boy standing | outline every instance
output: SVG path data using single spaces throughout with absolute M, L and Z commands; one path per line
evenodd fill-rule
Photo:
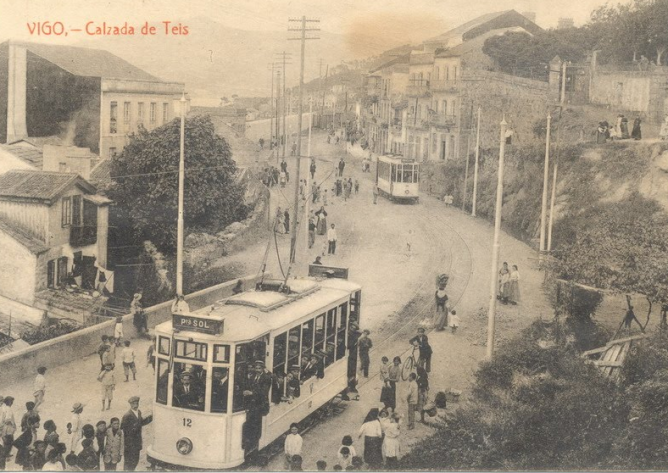
M 299 432 L 297 423 L 292 423 L 290 427 L 290 433 L 286 437 L 284 446 L 285 458 L 285 462 L 286 470 L 290 470 L 295 456 L 299 456 L 301 455 L 303 440 Z
M 124 343 L 124 347 L 122 351 L 122 358 L 125 377 L 125 382 L 129 382 L 129 372 L 132 370 L 133 380 L 136 380 L 136 375 L 135 354 L 134 349 L 130 347 L 131 343 L 128 339 Z
M 113 398 L 113 392 L 115 388 L 116 383 L 114 374 L 111 365 L 106 365 L 104 371 L 102 371 L 98 377 L 98 379 L 102 384 L 102 408 L 101 410 L 105 411 L 105 401 L 107 401 L 107 406 L 106 410 L 110 410 L 111 402 Z
M 46 367 L 39 367 L 37 370 L 37 374 L 34 381 L 33 391 L 33 395 L 35 400 L 35 405 L 34 409 L 37 413 L 39 407 L 43 402 L 44 397 L 46 388 L 46 382 L 44 374 L 46 373 L 47 369 Z

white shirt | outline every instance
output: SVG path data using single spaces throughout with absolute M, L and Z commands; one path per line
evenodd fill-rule
M 54 462 L 56 463 L 52 463 L 48 462 L 43 465 L 42 470 L 43 471 L 64 471 L 62 465 L 59 461 Z
M 367 422 L 362 425 L 359 432 L 361 436 L 376 437 L 382 437 L 382 428 L 380 422 L 377 420 L 373 421 Z
M 38 374 L 35 378 L 33 391 L 36 392 L 41 391 L 45 391 L 46 387 L 46 383 L 45 378 L 42 374 Z
M 122 361 L 125 363 L 131 363 L 135 361 L 135 354 L 134 350 L 130 347 L 124 347 L 122 351 Z
M 335 228 L 329 228 L 327 232 L 327 240 L 330 241 L 335 241 L 337 240 L 337 236 Z
M 303 441 L 302 437 L 298 434 L 288 434 L 285 439 L 284 450 L 285 454 L 290 455 L 301 455 Z

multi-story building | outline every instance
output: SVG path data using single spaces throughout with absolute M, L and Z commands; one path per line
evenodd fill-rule
M 86 48 L 8 41 L 0 44 L 0 82 L 7 85 L 0 88 L 0 110 L 7 110 L 0 117 L 0 142 L 9 143 L 28 137 L 42 137 L 62 134 L 61 123 L 68 123 L 67 131 L 63 139 L 64 143 L 89 148 L 105 159 L 121 151 L 128 142 L 130 134 L 137 131 L 140 126 L 150 130 L 170 121 L 180 113 L 180 99 L 184 91 L 184 84 L 163 81 L 106 51 Z

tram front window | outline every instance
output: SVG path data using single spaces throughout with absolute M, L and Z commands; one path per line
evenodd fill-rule
M 402 182 L 406 183 L 410 183 L 414 182 L 413 179 L 413 165 L 411 164 L 405 164 L 401 167 L 403 167 L 402 180 Z
M 168 396 L 169 370 L 169 361 L 162 359 L 158 359 L 157 372 L 158 373 L 156 391 L 156 401 L 161 404 L 167 404 Z
M 242 411 L 247 407 L 245 402 L 244 391 L 248 391 L 252 384 L 252 381 L 257 375 L 254 365 L 255 361 L 262 361 L 264 364 L 268 336 L 245 344 L 237 345 L 235 351 L 235 365 L 233 389 L 233 412 L 238 412 Z
M 173 388 L 172 406 L 199 411 L 203 411 L 205 403 L 206 371 L 202 366 L 176 362 L 173 371 L 174 375 Z
M 229 386 L 229 369 L 222 367 L 214 367 L 212 370 L 212 380 L 211 403 L 211 412 L 216 413 L 227 413 L 227 406 Z

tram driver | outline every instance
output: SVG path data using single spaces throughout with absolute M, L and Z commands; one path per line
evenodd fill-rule
M 229 385 L 229 372 L 228 368 L 215 367 L 212 372 L 212 383 L 211 406 L 212 412 L 222 413 L 227 412 L 228 391 Z
M 204 391 L 198 384 L 193 382 L 193 377 L 192 373 L 188 371 L 181 372 L 181 374 L 177 383 L 175 383 L 173 391 L 173 406 L 190 409 L 204 411 Z

